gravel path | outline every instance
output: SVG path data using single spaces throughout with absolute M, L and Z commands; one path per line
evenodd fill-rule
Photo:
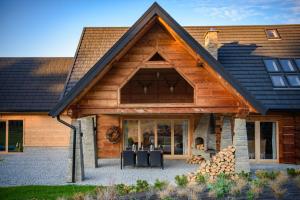
M 66 148 L 30 148 L 23 153 L 0 155 L 0 182 L 0 186 L 25 185 L 60 185 L 67 184 L 65 181 L 65 177 L 67 169 L 67 160 L 68 152 Z M 156 179 L 167 180 L 174 183 L 174 176 L 184 174 L 195 171 L 199 167 L 196 165 L 191 165 L 187 164 L 182 160 L 165 160 L 165 169 L 163 170 L 159 168 L 135 168 L 127 167 L 121 171 L 120 167 L 120 163 L 119 159 L 99 159 L 99 168 L 95 169 L 85 169 L 85 181 L 76 184 L 95 185 L 108 185 L 118 183 L 134 184 L 139 179 L 147 180 L 148 182 L 153 183 Z M 289 167 L 300 168 L 300 165 L 276 164 L 251 164 L 251 171 L 254 171 L 258 169 L 283 170 Z

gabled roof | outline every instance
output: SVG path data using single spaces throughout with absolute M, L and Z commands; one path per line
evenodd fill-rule
M 33 112 L 41 112 L 48 113 L 58 101 L 60 95 L 63 90 L 65 81 L 68 73 L 69 68 L 72 64 L 73 58 L 30 58 L 2 58 L 0 60 L 0 113 Z
M 153 17 L 158 16 L 192 49 L 199 55 L 218 73 L 230 84 L 246 99 L 250 102 L 253 107 L 262 113 L 266 113 L 266 108 L 252 96 L 249 92 L 245 90 L 233 76 L 227 72 L 221 64 L 204 48 L 182 27 L 164 10 L 155 2 L 134 25 L 105 53 L 101 59 L 80 78 L 77 82 L 72 79 L 73 73 L 75 73 L 75 78 L 77 75 L 73 68 L 69 77 L 66 87 L 64 95 L 55 107 L 51 110 L 49 114 L 53 116 L 59 115 L 84 89 L 88 85 L 110 62 L 135 36 Z

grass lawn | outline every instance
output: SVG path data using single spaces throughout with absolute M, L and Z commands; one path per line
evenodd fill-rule
M 3 200 L 28 200 L 26 199 L 35 200 L 55 200 L 59 197 L 68 197 L 80 192 L 84 193 L 91 192 L 95 190 L 96 186 L 85 186 L 69 185 L 65 185 L 63 186 L 27 186 L 5 187 L 0 187 L 0 199 Z

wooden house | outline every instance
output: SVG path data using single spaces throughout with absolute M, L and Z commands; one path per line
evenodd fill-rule
M 192 26 L 182 27 L 163 9 L 156 2 L 130 27 L 84 27 L 74 58 L 65 58 L 62 64 L 60 58 L 52 58 L 60 72 L 49 72 L 48 77 L 50 84 L 41 86 L 41 92 L 33 91 L 35 99 L 27 98 L 35 84 L 46 81 L 37 68 L 37 82 L 30 80 L 18 81 L 18 68 L 27 69 L 29 64 L 18 59 L 0 58 L 0 80 L 1 144 L 6 144 L 3 138 L 4 123 L 8 128 L 10 119 L 24 119 L 23 138 L 24 146 L 68 146 L 70 128 L 57 122 L 50 125 L 55 119 L 45 117 L 46 112 L 76 129 L 83 133 L 84 156 L 94 164 L 96 158 L 118 158 L 122 150 L 135 144 L 140 148 L 147 148 L 151 145 L 163 147 L 166 159 L 184 159 L 192 154 L 201 144 L 206 151 L 216 152 L 229 145 L 236 146 L 242 169 L 247 161 L 262 162 L 297 163 L 300 159 L 300 25 L 219 26 Z M 10 83 L 6 72 L 16 77 Z M 111 139 L 108 133 L 111 129 L 117 130 Z M 52 100 L 43 111 L 34 107 L 41 108 Z M 35 118 L 36 114 L 42 118 L 42 112 L 45 119 Z M 24 102 L 28 103 L 25 107 L 19 108 Z M 55 94 L 48 93 L 55 90 Z M 60 88 L 55 88 L 56 83 Z M 19 93 L 24 86 L 24 91 Z

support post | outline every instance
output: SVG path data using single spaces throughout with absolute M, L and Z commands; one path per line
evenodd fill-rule
M 221 134 L 221 139 L 220 150 L 225 149 L 223 148 L 227 148 L 227 147 L 232 145 L 232 131 L 230 117 L 225 116 L 223 119 L 222 129 Z
M 245 119 L 237 118 L 235 119 L 234 128 L 234 135 L 233 144 L 236 149 L 235 154 L 235 171 L 238 173 L 243 171 L 246 172 L 250 172 L 250 168 L 248 150 L 247 132 L 246 125 L 246 121 Z
M 82 144 L 82 139 L 81 134 L 82 136 L 80 121 L 76 120 L 72 120 L 72 126 L 76 127 L 76 131 L 74 134 L 70 134 L 69 154 L 68 157 L 68 165 L 66 181 L 69 182 L 74 182 L 83 181 L 84 179 L 84 170 Z M 75 151 L 72 150 L 75 145 Z M 73 145 L 74 141 L 76 142 L 74 146 Z M 74 173 L 74 177 L 72 177 L 73 172 Z M 74 140 L 74 136 L 76 137 Z M 75 162 L 74 164 L 72 163 Z
M 90 168 L 96 168 L 98 165 L 97 161 L 96 148 L 96 137 L 94 127 L 94 121 L 95 117 L 91 116 L 87 117 L 85 117 L 80 119 L 83 136 L 82 141 L 83 139 L 83 146 L 84 162 L 84 166 Z

